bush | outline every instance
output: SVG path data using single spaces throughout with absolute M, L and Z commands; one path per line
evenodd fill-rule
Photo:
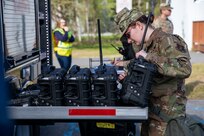
M 86 37 L 82 37 L 82 41 L 80 43 L 77 38 L 75 43 L 74 41 L 74 46 L 75 44 L 74 48 L 82 49 L 83 48 L 99 48 L 99 41 L 98 36 L 84 36 Z M 116 46 L 121 46 L 121 43 L 119 39 L 120 39 L 120 35 L 118 35 L 112 34 L 114 35 L 106 36 L 101 36 L 101 43 L 104 49 L 105 48 L 110 47 L 111 44 L 114 44 Z

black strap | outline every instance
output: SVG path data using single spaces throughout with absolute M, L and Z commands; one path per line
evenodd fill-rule
M 152 12 L 149 12 L 148 18 L 147 21 L 144 32 L 141 42 L 141 43 L 140 47 L 141 46 L 140 50 L 144 49 L 143 48 L 144 41 L 146 36 L 147 30 L 148 27 L 152 16 L 153 16 Z

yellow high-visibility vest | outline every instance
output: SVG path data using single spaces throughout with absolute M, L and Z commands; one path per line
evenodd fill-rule
M 72 52 L 72 43 L 68 41 L 63 42 L 59 40 L 57 44 L 57 47 L 54 47 L 54 51 L 58 53 L 58 55 L 63 56 L 70 56 Z M 60 28 L 56 28 L 53 33 L 57 31 L 59 31 L 63 36 L 65 33 L 65 31 L 64 30 Z M 71 38 L 72 33 L 70 32 L 68 32 L 68 39 Z

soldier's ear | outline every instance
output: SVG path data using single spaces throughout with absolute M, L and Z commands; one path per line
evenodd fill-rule
M 138 21 L 137 23 L 136 21 L 136 28 L 137 26 L 139 30 L 142 30 L 144 25 L 144 24 Z

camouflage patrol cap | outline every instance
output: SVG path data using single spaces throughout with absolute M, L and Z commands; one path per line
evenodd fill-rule
M 160 9 L 174 9 L 169 5 L 171 4 L 165 3 L 161 3 L 160 5 Z
M 132 22 L 137 20 L 142 16 L 144 15 L 143 12 L 142 12 L 137 9 L 128 10 L 127 8 L 123 8 L 114 18 L 115 23 L 119 26 L 119 28 L 122 33 L 123 36 L 124 34 L 127 30 L 127 29 Z

